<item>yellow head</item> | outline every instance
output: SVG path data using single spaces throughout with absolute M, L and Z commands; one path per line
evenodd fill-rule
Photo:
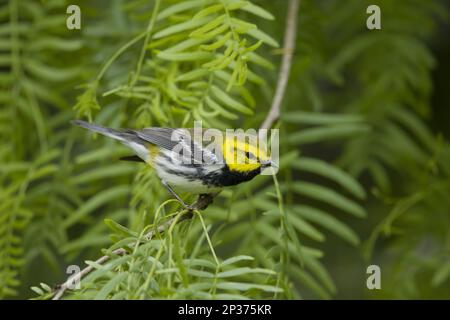
M 222 150 L 225 161 L 230 170 L 232 171 L 244 173 L 258 170 L 271 164 L 269 155 L 267 153 L 267 148 L 260 144 L 258 144 L 256 137 L 250 137 L 250 139 L 239 139 L 234 136 L 230 137 L 226 136 L 223 143 L 223 148 Z

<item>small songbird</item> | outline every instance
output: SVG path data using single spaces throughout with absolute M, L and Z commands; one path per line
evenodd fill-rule
M 191 208 L 179 196 L 176 192 L 187 192 L 192 194 L 209 195 L 218 193 L 224 187 L 236 185 L 252 179 L 264 169 L 275 165 L 270 159 L 266 151 L 260 144 L 236 139 L 227 135 L 218 143 L 206 145 L 202 138 L 195 135 L 193 129 L 152 127 L 138 130 L 128 129 L 113 129 L 75 119 L 72 123 L 87 129 L 118 140 L 133 150 L 136 155 L 131 157 L 125 157 L 124 160 L 142 161 L 152 166 L 168 191 L 187 208 Z

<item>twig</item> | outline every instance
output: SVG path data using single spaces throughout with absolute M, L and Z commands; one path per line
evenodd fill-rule
M 136 82 L 137 82 L 140 75 L 142 66 L 144 61 L 146 51 L 148 50 L 147 46 L 148 46 L 151 34 L 155 24 L 156 19 L 159 9 L 161 1 L 162 0 L 156 0 L 153 10 L 153 13 L 146 31 L 146 35 L 144 41 L 136 69 L 136 72 L 130 86 L 134 86 Z
M 158 227 L 157 230 L 158 233 L 162 233 L 166 231 L 173 223 L 188 220 L 192 218 L 194 210 L 204 210 L 211 203 L 213 198 L 217 194 L 212 194 L 207 196 L 200 196 L 196 202 L 192 205 L 192 209 L 185 211 L 180 218 L 176 221 L 176 216 L 170 219 Z M 82 270 L 78 273 L 70 277 L 62 284 L 57 286 L 52 300 L 58 300 L 62 297 L 66 290 L 74 286 L 77 281 L 81 281 L 84 277 L 94 270 L 93 266 L 89 265 Z M 102 265 L 111 259 L 109 255 L 104 255 L 95 261 L 95 265 Z M 128 252 L 123 248 L 119 248 L 111 252 L 113 255 L 122 256 Z M 145 241 L 151 240 L 155 234 L 155 230 L 152 230 L 144 236 Z
M 284 52 L 275 95 L 268 115 L 262 125 L 260 129 L 270 129 L 275 121 L 279 118 L 280 114 L 281 105 L 286 88 L 290 72 L 292 61 L 292 57 L 295 47 L 295 43 L 297 27 L 297 19 L 300 0 L 289 0 L 288 13 L 284 42 Z M 193 218 L 193 210 L 205 210 L 217 194 L 211 194 L 209 195 L 201 195 L 196 202 L 192 205 L 192 209 L 188 210 L 176 221 L 176 217 L 172 218 L 157 228 L 158 233 L 162 233 L 168 229 L 173 223 L 177 223 Z M 58 300 L 62 297 L 66 290 L 73 286 L 75 280 L 79 281 L 95 269 L 91 266 L 86 266 L 81 272 L 70 277 L 62 284 L 56 288 L 53 300 Z M 109 261 L 110 256 L 104 255 L 95 261 L 96 265 L 101 265 Z M 111 252 L 115 255 L 122 256 L 128 252 L 123 248 L 119 248 Z M 154 229 L 145 235 L 145 240 L 151 240 L 155 234 Z
M 295 49 L 295 45 L 297 30 L 297 22 L 300 0 L 290 0 L 288 7 L 288 15 L 286 23 L 286 28 L 283 46 L 283 52 L 284 52 L 276 89 L 275 94 L 269 113 L 263 123 L 260 129 L 270 129 L 273 125 L 275 121 L 279 118 L 282 101 L 285 93 L 290 73 L 292 62 L 292 57 Z
M 66 290 L 74 286 L 77 281 L 79 281 L 95 269 L 93 266 L 89 265 L 82 270 L 78 273 L 70 277 L 62 284 L 57 287 L 55 294 L 52 299 L 55 300 L 59 300 L 62 296 Z M 166 223 L 161 225 L 157 228 L 158 232 L 164 232 L 174 221 L 176 217 L 169 219 Z M 106 262 L 110 260 L 110 255 L 104 255 L 95 261 L 95 265 L 102 265 L 106 263 Z M 111 252 L 113 255 L 122 256 L 128 252 L 123 248 L 119 248 Z M 153 237 L 155 232 L 152 230 L 143 237 L 147 240 L 151 240 Z

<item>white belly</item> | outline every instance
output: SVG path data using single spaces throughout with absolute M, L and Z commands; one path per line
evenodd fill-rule
M 194 180 L 190 177 L 197 177 L 198 173 L 196 168 L 183 166 L 182 170 L 188 177 L 174 173 L 180 171 L 180 164 L 173 160 L 168 161 L 167 157 L 170 159 L 176 159 L 181 162 L 181 159 L 178 155 L 170 151 L 162 150 L 160 155 L 156 157 L 152 163 L 160 179 L 164 181 L 177 192 L 185 192 L 195 194 L 213 193 L 221 190 L 220 187 L 209 186 L 203 183 L 203 181 L 199 178 Z M 218 165 L 208 165 L 202 170 L 202 174 L 207 174 L 221 169 L 224 165 L 220 164 Z M 166 155 L 166 158 L 161 155 Z
M 160 169 L 156 168 L 157 173 L 161 180 L 163 180 L 171 186 L 175 191 L 180 192 L 185 192 L 189 193 L 196 194 L 212 193 L 220 191 L 221 187 L 213 187 L 206 185 L 200 180 L 196 180 L 192 181 L 181 176 L 172 174 L 169 173 Z

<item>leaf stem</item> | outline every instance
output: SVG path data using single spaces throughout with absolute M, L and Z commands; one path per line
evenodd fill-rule
M 134 78 L 133 83 L 136 81 L 139 76 L 145 54 L 145 51 L 149 41 L 151 33 L 152 33 L 156 18 L 159 8 L 161 0 L 156 0 L 151 19 L 147 28 L 147 30 L 141 33 L 136 36 L 131 40 L 116 51 L 112 57 L 105 63 L 95 80 L 95 85 L 98 86 L 98 84 L 103 77 L 106 72 L 115 60 L 123 53 L 129 48 L 138 42 L 143 38 L 145 38 L 144 42 L 138 62 L 137 67 L 136 74 Z
M 300 0 L 290 0 L 288 7 L 288 16 L 286 22 L 286 29 L 283 46 L 284 53 L 278 79 L 275 95 L 269 112 L 261 127 L 263 129 L 270 129 L 275 121 L 279 118 L 281 110 L 281 106 L 288 82 L 292 63 L 292 59 L 295 48 L 295 44 L 297 31 L 297 24 Z
M 136 72 L 134 76 L 130 86 L 133 87 L 137 81 L 140 75 L 148 44 L 149 44 L 150 37 L 153 30 L 156 19 L 159 9 L 161 1 L 162 0 L 156 0 L 152 15 L 146 31 L 145 34 L 145 39 L 143 44 L 138 62 L 136 69 Z
M 211 240 L 209 236 L 208 231 L 204 222 L 203 218 L 201 214 L 198 210 L 193 211 L 198 215 L 202 225 L 206 238 L 212 253 L 217 266 L 221 265 L 220 264 L 216 255 L 214 248 L 213 248 Z

